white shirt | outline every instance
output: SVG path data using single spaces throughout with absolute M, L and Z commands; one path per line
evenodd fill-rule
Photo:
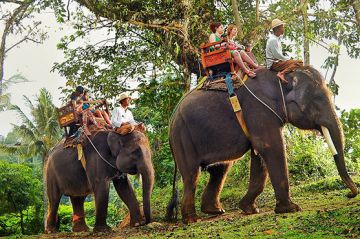
M 111 122 L 114 127 L 120 127 L 122 123 L 129 123 L 135 125 L 137 124 L 133 117 L 133 116 L 132 112 L 128 109 L 125 110 L 121 105 L 120 106 L 115 108 L 112 112 Z
M 290 59 L 290 57 L 286 56 L 283 55 L 282 51 L 282 47 L 281 43 L 280 38 L 273 34 L 272 33 L 267 41 L 266 48 L 266 65 L 269 70 L 270 68 L 274 62 L 276 62 L 280 60 L 285 61 Z

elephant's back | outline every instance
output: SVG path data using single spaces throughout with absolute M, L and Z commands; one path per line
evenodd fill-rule
M 170 125 L 170 132 L 173 128 L 180 127 L 189 127 L 190 125 L 197 126 L 200 124 L 208 124 L 216 126 L 225 120 L 233 118 L 233 113 L 228 98 L 227 92 L 221 91 L 213 91 L 197 90 L 193 90 L 186 95 L 181 101 L 176 108 L 173 114 Z
M 179 147 L 184 149 L 194 151 L 197 156 L 205 159 L 210 158 L 219 158 L 229 154 L 232 156 L 226 158 L 234 157 L 232 155 L 240 155 L 241 151 L 245 151 L 248 146 L 247 139 L 243 133 L 234 113 L 228 97 L 228 93 L 223 91 L 214 91 L 194 90 L 185 96 L 178 106 L 174 113 L 169 130 L 169 138 L 173 151 L 177 151 Z M 234 150 L 228 150 L 232 147 Z M 234 145 L 237 145 L 235 150 Z
M 86 173 L 79 160 L 78 159 L 77 149 L 70 147 L 66 148 L 59 144 L 50 154 L 46 166 L 46 173 L 48 185 L 54 187 L 58 188 L 63 194 L 68 195 L 79 196 L 88 194 L 89 189 Z

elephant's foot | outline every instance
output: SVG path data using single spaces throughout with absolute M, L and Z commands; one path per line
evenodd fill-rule
M 75 232 L 85 232 L 89 231 L 89 227 L 86 224 L 84 219 L 82 220 L 80 220 L 73 222 L 72 231 Z
M 247 202 L 243 199 L 242 199 L 239 204 L 240 209 L 247 215 L 254 214 L 260 213 L 259 212 L 259 210 L 255 202 L 251 203 Z
M 136 227 L 145 225 L 146 223 L 144 218 L 140 217 L 137 217 L 139 218 L 133 220 L 132 217 L 130 221 L 130 226 L 132 227 Z
M 302 210 L 298 205 L 290 201 L 291 202 L 289 202 L 285 204 L 277 203 L 275 210 L 275 213 L 284 213 L 297 212 Z
M 58 231 L 56 227 L 57 226 L 47 226 L 45 230 L 45 234 L 48 234 L 57 233 Z
M 188 224 L 197 222 L 198 220 L 198 218 L 196 214 L 194 213 L 195 214 L 187 215 L 183 215 L 183 219 L 182 219 L 184 224 Z
M 103 232 L 110 232 L 112 231 L 111 227 L 110 227 L 107 225 L 100 225 L 102 226 L 95 225 L 94 229 L 93 230 L 94 233 Z
M 220 203 L 215 203 L 217 204 L 202 204 L 201 207 L 201 211 L 207 214 L 217 215 L 224 214 L 225 212 L 225 211 L 221 205 Z

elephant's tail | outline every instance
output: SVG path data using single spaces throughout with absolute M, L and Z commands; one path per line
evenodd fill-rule
M 173 183 L 173 187 L 172 196 L 170 202 L 168 203 L 166 215 L 166 221 L 175 221 L 177 220 L 178 208 L 178 196 L 177 177 L 177 165 L 175 161 L 174 170 Z

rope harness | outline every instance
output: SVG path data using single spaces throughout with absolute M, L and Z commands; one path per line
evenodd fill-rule
M 86 138 L 87 138 L 94 149 L 103 161 L 109 165 L 111 167 L 117 170 L 118 170 L 118 169 L 104 158 L 97 149 L 91 140 L 88 136 L 88 135 L 85 134 Z
M 240 76 L 236 73 L 234 74 L 239 77 L 240 81 L 242 82 L 244 86 L 251 95 L 262 104 L 272 112 L 272 113 L 276 115 L 279 120 L 280 120 L 282 124 L 286 124 L 284 123 L 288 122 L 288 117 L 285 100 L 281 84 L 280 79 L 278 80 L 281 93 L 284 113 L 285 115 L 285 119 L 281 118 L 272 108 L 259 98 L 250 90 Z

